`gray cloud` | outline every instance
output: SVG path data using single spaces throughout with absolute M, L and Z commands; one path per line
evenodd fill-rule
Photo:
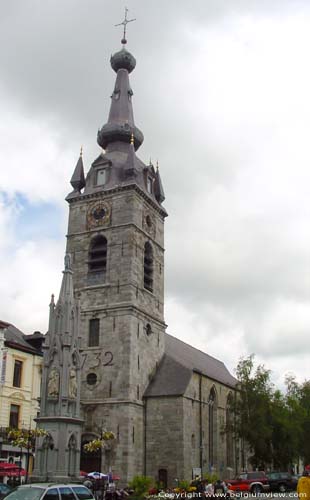
M 310 210 L 308 195 L 309 175 L 308 126 L 310 111 L 308 100 L 310 74 L 304 63 L 307 55 L 310 8 L 307 1 L 198 0 L 193 4 L 171 0 L 163 6 L 153 0 L 146 2 L 130 0 L 127 6 L 137 21 L 128 28 L 128 47 L 137 59 L 137 67 L 131 76 L 136 124 L 144 131 L 145 142 L 138 154 L 146 161 L 158 158 L 167 198 L 166 253 L 167 320 L 173 333 L 222 358 L 232 367 L 240 355 L 254 351 L 279 371 L 301 356 L 309 327 L 309 246 L 308 225 Z M 115 76 L 109 65 L 110 54 L 120 47 L 121 30 L 113 26 L 122 19 L 125 2 L 112 0 L 19 1 L 12 0 L 1 5 L 0 36 L 0 100 L 6 121 L 1 129 L 0 150 L 0 189 L 14 197 L 17 191 L 36 203 L 41 199 L 62 206 L 64 219 L 68 210 L 63 199 L 69 188 L 69 180 L 77 158 L 80 144 L 84 145 L 85 163 L 88 167 L 97 154 L 96 131 L 106 120 Z M 50 245 L 55 249 L 55 258 L 38 261 L 41 273 L 47 268 L 43 295 L 35 292 L 36 306 L 31 306 L 24 280 L 21 295 L 22 265 L 28 259 L 33 269 L 41 247 L 38 238 L 25 242 L 26 254 L 14 247 L 14 235 L 11 230 L 15 278 L 10 280 L 6 270 L 5 281 L 9 298 L 2 307 L 1 316 L 29 329 L 44 328 L 45 305 L 59 275 L 64 241 L 43 241 L 44 248 Z M 41 312 L 25 320 L 26 305 Z M 0 227 L 5 232 L 10 225 L 5 211 Z M 2 265 L 8 262 L 4 248 Z

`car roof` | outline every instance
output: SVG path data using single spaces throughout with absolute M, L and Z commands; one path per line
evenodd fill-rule
M 21 488 L 42 487 L 40 488 L 57 487 L 72 487 L 81 486 L 85 487 L 83 484 L 79 483 L 36 483 L 32 483 L 30 484 L 18 486 Z

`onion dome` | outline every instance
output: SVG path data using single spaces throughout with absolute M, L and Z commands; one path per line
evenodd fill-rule
M 132 101 L 133 92 L 130 86 L 129 77 L 129 73 L 135 68 L 136 62 L 135 58 L 123 47 L 120 51 L 114 54 L 111 58 L 111 66 L 117 74 L 115 84 L 114 90 L 111 97 L 111 105 L 107 123 L 98 131 L 97 142 L 103 149 L 108 150 L 110 144 L 118 142 L 130 143 L 131 136 L 134 135 L 134 149 L 137 150 L 143 142 L 144 138 L 143 134 L 134 123 L 134 119 Z
M 132 72 L 136 65 L 136 60 L 133 55 L 129 52 L 123 47 L 120 51 L 116 52 L 111 58 L 110 60 L 111 66 L 116 73 L 117 73 L 119 69 L 125 69 L 130 73 Z

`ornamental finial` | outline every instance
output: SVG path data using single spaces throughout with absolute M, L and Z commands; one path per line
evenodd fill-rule
M 157 159 L 156 165 L 156 169 L 158 172 L 159 168 L 159 163 Z
M 83 153 L 83 147 L 81 144 L 80 153 L 80 157 L 82 157 Z
M 128 23 L 131 22 L 135 21 L 137 19 L 132 19 L 128 20 L 127 17 L 128 9 L 129 8 L 125 7 L 125 16 L 124 20 L 120 23 L 115 25 L 116 26 L 123 26 L 123 38 L 121 41 L 121 42 L 124 46 L 127 42 L 126 37 L 126 28 Z
M 134 135 L 135 134 L 131 133 L 131 137 L 130 144 L 133 145 L 134 145 Z

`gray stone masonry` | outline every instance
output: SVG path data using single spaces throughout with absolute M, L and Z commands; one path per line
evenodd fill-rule
M 231 388 L 202 376 L 201 385 L 201 400 L 199 396 L 200 374 L 194 372 L 184 395 L 177 397 L 151 397 L 147 399 L 146 414 L 147 436 L 146 442 L 147 460 L 146 474 L 157 478 L 159 469 L 166 469 L 169 487 L 175 486 L 175 479 L 191 481 L 193 468 L 202 468 L 202 474 L 215 473 L 224 478 L 231 478 L 235 464 L 227 464 L 226 449 L 226 435 L 224 431 L 227 402 L 228 397 L 232 392 Z M 213 435 L 214 445 L 214 452 L 212 462 L 209 453 L 210 430 L 209 425 L 210 393 L 211 389 L 215 389 L 216 399 L 213 406 L 214 416 Z M 200 429 L 202 434 L 202 457 L 200 445 Z M 201 406 L 201 428 L 200 425 L 200 404 Z
M 67 250 L 72 256 L 73 262 L 75 295 L 79 298 L 81 306 L 81 343 L 82 375 L 81 402 L 88 419 L 87 431 L 99 436 L 102 427 L 113 431 L 118 437 L 114 446 L 113 454 L 108 451 L 103 454 L 102 468 L 111 466 L 113 471 L 120 475 L 123 483 L 144 471 L 144 455 L 143 394 L 164 352 L 165 325 L 163 316 L 164 294 L 164 219 L 160 208 L 156 209 L 133 187 L 129 189 L 101 193 L 95 197 L 81 197 L 70 204 Z M 105 273 L 96 276 L 88 271 L 88 258 L 91 239 L 100 233 L 107 239 L 107 263 Z M 153 293 L 144 288 L 144 245 L 148 241 L 152 244 L 154 259 L 154 284 Z M 89 321 L 95 318 L 100 319 L 100 331 L 99 346 L 89 348 Z M 105 204 L 107 216 L 100 226 L 94 225 L 91 216 L 92 210 L 98 201 Z M 96 382 L 89 385 L 87 376 L 96 376 Z M 147 334 L 147 325 L 151 326 L 151 333 Z M 150 224 L 144 223 L 148 215 Z M 89 421 L 90 408 L 92 416 Z

